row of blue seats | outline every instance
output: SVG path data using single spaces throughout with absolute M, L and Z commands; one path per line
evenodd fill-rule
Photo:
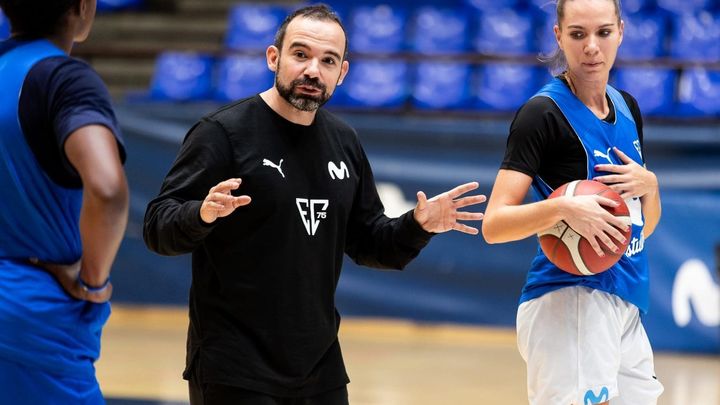
M 97 0 L 97 10 L 100 12 L 112 12 L 121 10 L 132 9 L 136 9 L 142 7 L 144 4 L 144 0 Z
M 356 6 L 348 13 L 346 23 L 352 51 L 363 53 L 394 53 L 408 50 L 422 54 L 447 54 L 473 52 L 489 55 L 510 56 L 552 52 L 556 47 L 552 26 L 555 22 L 553 14 L 542 13 L 540 16 L 510 8 L 496 9 L 482 13 L 476 22 L 460 9 L 451 8 L 423 7 L 415 10 L 411 19 L 404 8 L 383 4 L 372 6 Z M 659 12 L 630 14 L 625 16 L 626 28 L 624 40 L 619 53 L 620 60 L 645 60 L 667 56 L 684 61 L 720 62 L 720 12 L 700 11 L 671 18 Z M 236 50 L 262 50 L 273 41 L 275 31 L 287 13 L 287 9 L 279 6 L 244 4 L 232 8 L 226 40 L 226 48 Z M 9 26 L 0 13 L 0 39 L 9 36 Z M 104 0 L 108 2 L 139 2 L 142 0 Z M 119 3 L 111 7 L 120 7 Z
M 555 13 L 534 13 L 529 9 L 505 8 L 489 8 L 482 12 L 468 13 L 466 9 L 429 6 L 410 9 L 389 3 L 383 4 L 354 6 L 342 12 L 349 38 L 351 51 L 363 53 L 391 53 L 409 51 L 424 54 L 451 54 L 473 52 L 489 55 L 512 56 L 551 52 L 557 47 L 553 31 Z M 626 30 L 619 57 L 626 60 L 649 59 L 669 56 L 676 59 L 702 61 L 720 61 L 720 13 L 703 9 L 690 13 L 674 15 L 655 10 L 629 14 L 624 17 Z M 264 50 L 273 40 L 276 30 L 288 12 L 287 8 L 270 5 L 241 4 L 233 7 L 230 13 L 225 45 L 230 50 Z
M 491 63 L 480 65 L 452 62 L 428 62 L 412 63 L 394 60 L 357 59 L 352 61 L 348 76 L 336 92 L 329 105 L 339 107 L 396 109 L 405 108 L 409 103 L 415 109 L 462 110 L 476 110 L 512 112 L 537 91 L 550 77 L 543 67 L 509 63 Z M 150 99 L 170 101 L 192 101 L 213 99 L 225 102 L 242 98 L 265 90 L 272 86 L 274 75 L 268 70 L 265 58 L 260 56 L 232 55 L 217 59 L 204 55 L 169 52 L 159 56 L 149 95 Z M 698 67 L 679 71 L 671 69 L 647 67 L 619 67 L 614 70 L 612 83 L 635 96 L 644 114 L 652 116 L 706 116 L 720 118 L 720 70 L 710 70 Z
M 327 3 L 340 10 L 360 4 L 366 5 L 389 4 L 400 6 L 406 6 L 441 5 L 451 7 L 467 7 L 483 11 L 494 9 L 511 8 L 532 8 L 546 11 L 550 9 L 554 11 L 556 0 L 328 0 Z M 680 14 L 702 10 L 720 9 L 720 1 L 716 0 L 621 0 L 621 7 L 624 14 L 632 13 L 657 9 L 676 14 Z

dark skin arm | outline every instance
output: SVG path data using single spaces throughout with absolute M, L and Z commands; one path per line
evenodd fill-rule
M 52 274 L 69 294 L 75 298 L 99 303 L 109 300 L 112 293 L 112 285 L 108 284 L 106 288 L 96 292 L 84 289 L 78 281 L 78 277 L 88 286 L 99 287 L 104 285 L 110 274 L 111 267 L 125 231 L 128 215 L 128 188 L 115 137 L 108 128 L 98 125 L 89 125 L 81 128 L 72 133 L 65 142 L 65 152 L 68 159 L 80 175 L 83 185 L 83 199 L 80 217 L 80 231 L 83 249 L 83 256 L 78 262 L 68 265 L 45 263 L 38 263 Z

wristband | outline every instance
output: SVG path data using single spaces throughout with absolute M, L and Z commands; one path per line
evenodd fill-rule
M 110 283 L 110 277 L 108 277 L 102 285 L 98 287 L 94 287 L 84 282 L 80 276 L 79 274 L 77 280 L 77 281 L 80 286 L 82 290 L 88 293 L 98 293 L 103 291 L 108 288 L 108 287 Z

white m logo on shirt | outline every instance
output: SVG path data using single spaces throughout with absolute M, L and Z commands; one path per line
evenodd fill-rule
M 335 165 L 335 163 L 329 160 L 328 165 L 328 170 L 330 175 L 333 180 L 337 179 L 342 180 L 349 176 L 349 172 L 345 162 L 341 161 L 339 167 Z

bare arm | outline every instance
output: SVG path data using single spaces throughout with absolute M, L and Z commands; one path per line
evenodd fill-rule
M 604 255 L 598 240 L 614 251 L 618 249 L 609 236 L 621 241 L 625 239 L 617 228 L 624 229 L 628 226 L 604 209 L 601 205 L 614 206 L 616 202 L 599 196 L 584 196 L 560 197 L 527 204 L 522 203 L 532 181 L 532 177 L 520 172 L 502 169 L 499 172 L 486 210 L 482 228 L 483 236 L 488 243 L 500 243 L 523 239 L 550 227 L 563 219 L 576 231 L 587 239 L 598 255 Z
M 488 243 L 501 243 L 523 239 L 550 227 L 562 219 L 560 199 L 549 200 L 528 204 L 522 204 L 532 181 L 531 177 L 523 173 L 510 170 L 501 169 L 498 173 L 493 188 L 485 213 L 482 228 L 483 236 Z
M 90 286 L 101 286 L 109 276 L 112 264 L 123 236 L 127 222 L 128 212 L 128 186 L 121 162 L 115 137 L 107 127 L 96 125 L 89 125 L 81 128 L 72 133 L 65 142 L 65 152 L 68 159 L 80 175 L 84 187 L 83 200 L 80 216 L 80 229 L 83 251 L 80 272 L 81 279 Z
M 651 191 L 641 197 L 642 209 L 645 220 L 645 224 L 643 228 L 643 233 L 646 238 L 652 234 L 658 225 L 661 215 L 661 205 L 659 189 L 657 185 L 657 180 L 655 177 L 655 185 Z

